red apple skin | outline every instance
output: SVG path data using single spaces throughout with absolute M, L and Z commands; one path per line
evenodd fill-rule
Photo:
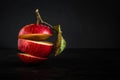
M 32 63 L 37 63 L 45 61 L 47 58 L 42 58 L 30 55 L 23 53 L 18 53 L 18 57 L 20 58 L 22 62 L 30 64 L 30 63 L 34 64 Z
M 34 56 L 46 58 L 49 56 L 53 48 L 53 44 L 48 43 L 51 45 L 49 45 L 42 44 L 34 43 L 37 41 L 33 41 L 31 42 L 30 40 L 22 39 L 18 39 L 18 49 L 21 50 L 21 51 Z
M 20 35 L 29 34 L 48 34 L 52 35 L 52 30 L 47 26 L 40 24 L 30 24 L 25 26 L 20 30 L 19 35 L 20 37 Z

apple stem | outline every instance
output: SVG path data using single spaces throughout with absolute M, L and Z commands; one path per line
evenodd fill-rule
M 43 23 L 47 25 L 52 28 L 54 27 L 48 23 L 44 21 L 43 21 L 41 17 L 38 9 L 36 9 L 35 13 L 36 11 L 37 20 L 37 24 L 39 24 Z
M 36 9 L 35 13 L 36 11 L 37 23 L 38 24 L 44 23 L 43 22 L 43 21 L 41 17 L 38 9 Z
M 50 24 L 44 21 L 43 22 L 43 23 L 51 27 L 52 28 L 54 27 Z

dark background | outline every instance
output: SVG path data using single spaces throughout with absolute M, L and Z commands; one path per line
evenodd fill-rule
M 96 80 L 120 80 L 119 78 L 120 69 L 119 71 L 120 65 L 120 50 L 119 33 L 120 35 L 119 28 L 120 30 L 119 25 L 118 19 L 119 15 L 119 3 L 115 0 L 108 0 L 110 1 L 104 0 L 105 1 L 99 0 L 46 0 L 3 0 L 5 1 L 0 1 L 0 80 L 89 80 L 87 79 Z M 18 58 L 17 54 L 19 51 L 17 49 L 17 36 L 19 31 L 23 26 L 27 24 L 36 23 L 35 9 L 39 7 L 41 15 L 44 20 L 53 25 L 61 24 L 63 32 L 63 35 L 67 42 L 67 49 L 64 50 L 61 55 L 55 57 L 53 52 L 50 56 L 46 61 L 37 65 L 29 65 L 25 64 Z
M 11 48 L 17 48 L 17 36 L 19 31 L 24 25 L 32 23 L 36 23 L 36 18 L 35 13 L 34 13 L 36 8 L 40 9 L 40 12 L 43 19 L 49 23 L 53 25 L 55 25 L 59 24 L 62 26 L 63 34 L 67 42 L 67 48 L 120 48 L 119 35 L 119 24 L 117 18 L 118 20 L 119 15 L 118 13 L 119 9 L 118 2 L 115 0 L 107 0 L 109 1 L 103 0 L 105 1 L 99 0 L 88 0 L 90 1 L 82 0 L 15 0 L 5 0 L 1 2 L 0 3 L 0 35 L 1 33 L 0 42 L 0 47 Z

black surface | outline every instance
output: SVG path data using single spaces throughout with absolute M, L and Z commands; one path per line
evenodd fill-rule
M 54 57 L 53 54 L 50 56 L 48 60 L 40 64 L 36 65 L 27 65 L 21 62 L 17 56 L 18 51 L 16 50 L 18 49 L 0 49 L 0 80 L 38 80 L 86 80 L 90 79 L 95 80 L 115 80 L 119 78 L 119 70 L 118 70 L 120 67 L 120 50 L 118 49 L 66 49 L 61 56 Z

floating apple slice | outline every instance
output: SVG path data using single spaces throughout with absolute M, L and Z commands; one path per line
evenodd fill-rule
M 52 31 L 48 26 L 40 24 L 31 24 L 24 26 L 20 31 L 18 37 L 19 38 L 25 39 L 36 40 L 44 40 L 52 36 Z
M 58 54 L 62 54 L 60 53 L 65 49 L 66 45 L 66 42 L 62 35 L 62 31 L 61 30 L 60 25 L 56 26 L 54 26 L 54 30 L 57 32 L 57 36 L 56 47 L 55 56 L 60 55 Z
M 34 56 L 41 57 L 45 58 L 43 57 L 47 58 L 50 54 L 52 50 L 53 46 L 53 43 L 42 41 L 35 41 L 23 39 L 18 39 L 18 49 L 22 51 L 23 52 L 33 55 Z
M 36 63 L 41 62 L 47 59 L 48 58 L 44 58 L 33 56 L 29 54 L 22 53 L 18 53 L 19 58 L 24 62 L 27 63 Z

